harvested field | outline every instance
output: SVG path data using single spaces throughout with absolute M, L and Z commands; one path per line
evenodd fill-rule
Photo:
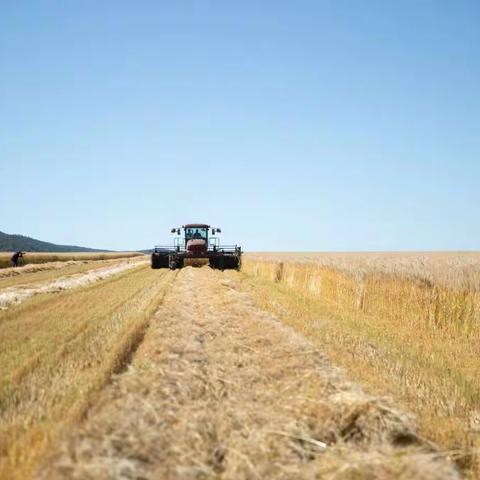
M 24 258 L 20 260 L 20 265 L 25 267 L 32 264 L 39 264 L 55 262 L 82 261 L 88 261 L 109 260 L 139 256 L 143 255 L 142 253 L 134 252 L 92 252 L 58 253 L 49 253 L 27 252 Z M 11 267 L 11 263 L 10 259 L 14 252 L 0 252 L 0 269 Z
M 359 335 L 354 336 L 348 322 L 340 323 L 337 312 L 317 305 L 317 300 L 278 279 L 278 262 L 260 262 L 247 257 L 244 273 L 187 267 L 179 271 L 151 270 L 144 258 L 71 266 L 85 270 L 52 269 L 25 274 L 26 284 L 0 285 L 0 298 L 13 289 L 37 292 L 0 312 L 0 478 L 75 479 L 251 478 L 394 479 L 455 479 L 461 477 L 460 465 L 468 475 L 474 471 L 461 444 L 448 453 L 442 437 L 425 427 L 423 415 L 418 426 L 403 395 L 408 390 L 402 383 L 396 392 L 380 384 Z M 347 368 L 347 375 L 335 366 L 335 362 Z M 386 377 L 393 374 L 385 361 Z M 1 281 L 19 281 L 16 276 Z M 267 272 L 276 272 L 272 279 Z
M 55 262 L 27 265 L 23 267 L 0 269 L 0 289 L 17 285 L 29 285 L 38 284 L 48 280 L 55 280 L 60 277 L 107 267 L 126 261 L 129 262 L 147 262 L 146 257 L 130 257 L 126 259 L 100 260 L 87 260 L 77 261 Z
M 166 272 L 157 276 L 143 265 L 99 281 L 95 284 L 61 292 L 54 295 L 47 293 L 40 294 L 0 313 L 0 478 L 28 478 L 31 467 L 46 450 L 66 424 L 80 420 L 87 410 L 97 392 L 108 382 L 111 375 L 121 370 L 142 337 L 150 316 L 158 305 L 173 273 Z
M 40 479 L 129 478 L 312 478 L 319 475 L 323 478 L 457 478 L 457 473 L 452 465 L 419 438 L 411 418 L 381 399 L 365 395 L 358 386 L 348 382 L 311 343 L 254 306 L 249 297 L 240 291 L 240 283 L 208 268 L 197 269 L 185 268 L 179 275 L 156 314 L 128 372 L 120 376 L 104 391 L 82 427 L 61 442 L 58 452 L 51 457 L 35 477 Z
M 12 286 L 4 288 L 0 291 L 0 310 L 3 310 L 14 304 L 18 304 L 23 302 L 29 298 L 44 293 L 56 293 L 96 282 L 136 267 L 145 263 L 145 261 L 140 261 L 136 259 L 126 260 L 98 268 L 92 268 L 85 272 L 62 276 L 48 282 L 43 281 L 39 284 L 24 284 Z

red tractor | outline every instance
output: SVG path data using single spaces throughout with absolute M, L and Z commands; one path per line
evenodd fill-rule
M 220 228 L 212 228 L 208 225 L 204 224 L 187 224 L 179 228 L 173 228 L 170 232 L 178 235 L 174 240 L 174 246 L 155 246 L 151 258 L 151 267 L 154 269 L 166 268 L 175 269 L 183 268 L 186 259 L 207 259 L 211 268 L 223 270 L 226 269 L 234 269 L 239 270 L 241 265 L 241 247 L 234 245 L 219 245 L 219 239 L 215 235 L 222 232 Z M 183 229 L 183 235 L 180 234 Z

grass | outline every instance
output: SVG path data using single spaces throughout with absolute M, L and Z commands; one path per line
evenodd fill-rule
M 480 446 L 480 346 L 478 342 L 480 326 L 480 257 L 479 253 L 451 254 L 325 254 L 263 254 L 247 255 L 243 264 L 245 279 L 258 303 L 278 316 L 327 351 L 334 362 L 346 368 L 353 379 L 368 386 L 376 393 L 392 394 L 417 415 L 423 434 L 441 445 L 444 449 L 454 451 L 458 463 L 471 475 L 479 476 L 480 470 L 476 451 Z
M 60 253 L 47 253 L 27 252 L 24 258 L 20 260 L 20 265 L 33 264 L 40 264 L 50 262 L 80 261 L 95 260 L 103 260 L 125 258 L 144 255 L 142 253 L 134 252 L 102 252 Z M 6 268 L 12 266 L 10 259 L 14 252 L 0 252 L 0 268 Z
M 161 300 L 161 294 L 171 280 L 172 272 L 154 272 L 144 265 L 93 285 L 54 295 L 40 295 L 0 313 L 0 478 L 17 479 L 29 477 L 34 466 L 58 435 L 70 425 L 82 418 L 98 392 L 113 375 L 123 369 L 142 337 L 149 320 Z

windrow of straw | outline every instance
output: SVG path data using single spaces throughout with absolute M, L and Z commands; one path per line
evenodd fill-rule
M 138 256 L 142 255 L 142 253 L 136 252 L 97 252 L 47 253 L 27 252 L 24 257 L 20 259 L 19 264 L 21 266 L 29 264 L 40 264 L 54 262 L 101 260 L 108 260 Z M 11 258 L 14 252 L 0 252 L 0 268 L 12 267 Z

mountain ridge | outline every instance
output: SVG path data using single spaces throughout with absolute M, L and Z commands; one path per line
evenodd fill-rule
M 40 240 L 30 237 L 18 234 L 9 234 L 0 231 L 0 251 L 9 251 L 7 252 L 16 251 L 39 252 L 55 252 L 59 253 L 64 252 L 108 252 L 112 250 L 99 249 L 70 245 L 60 245 Z

